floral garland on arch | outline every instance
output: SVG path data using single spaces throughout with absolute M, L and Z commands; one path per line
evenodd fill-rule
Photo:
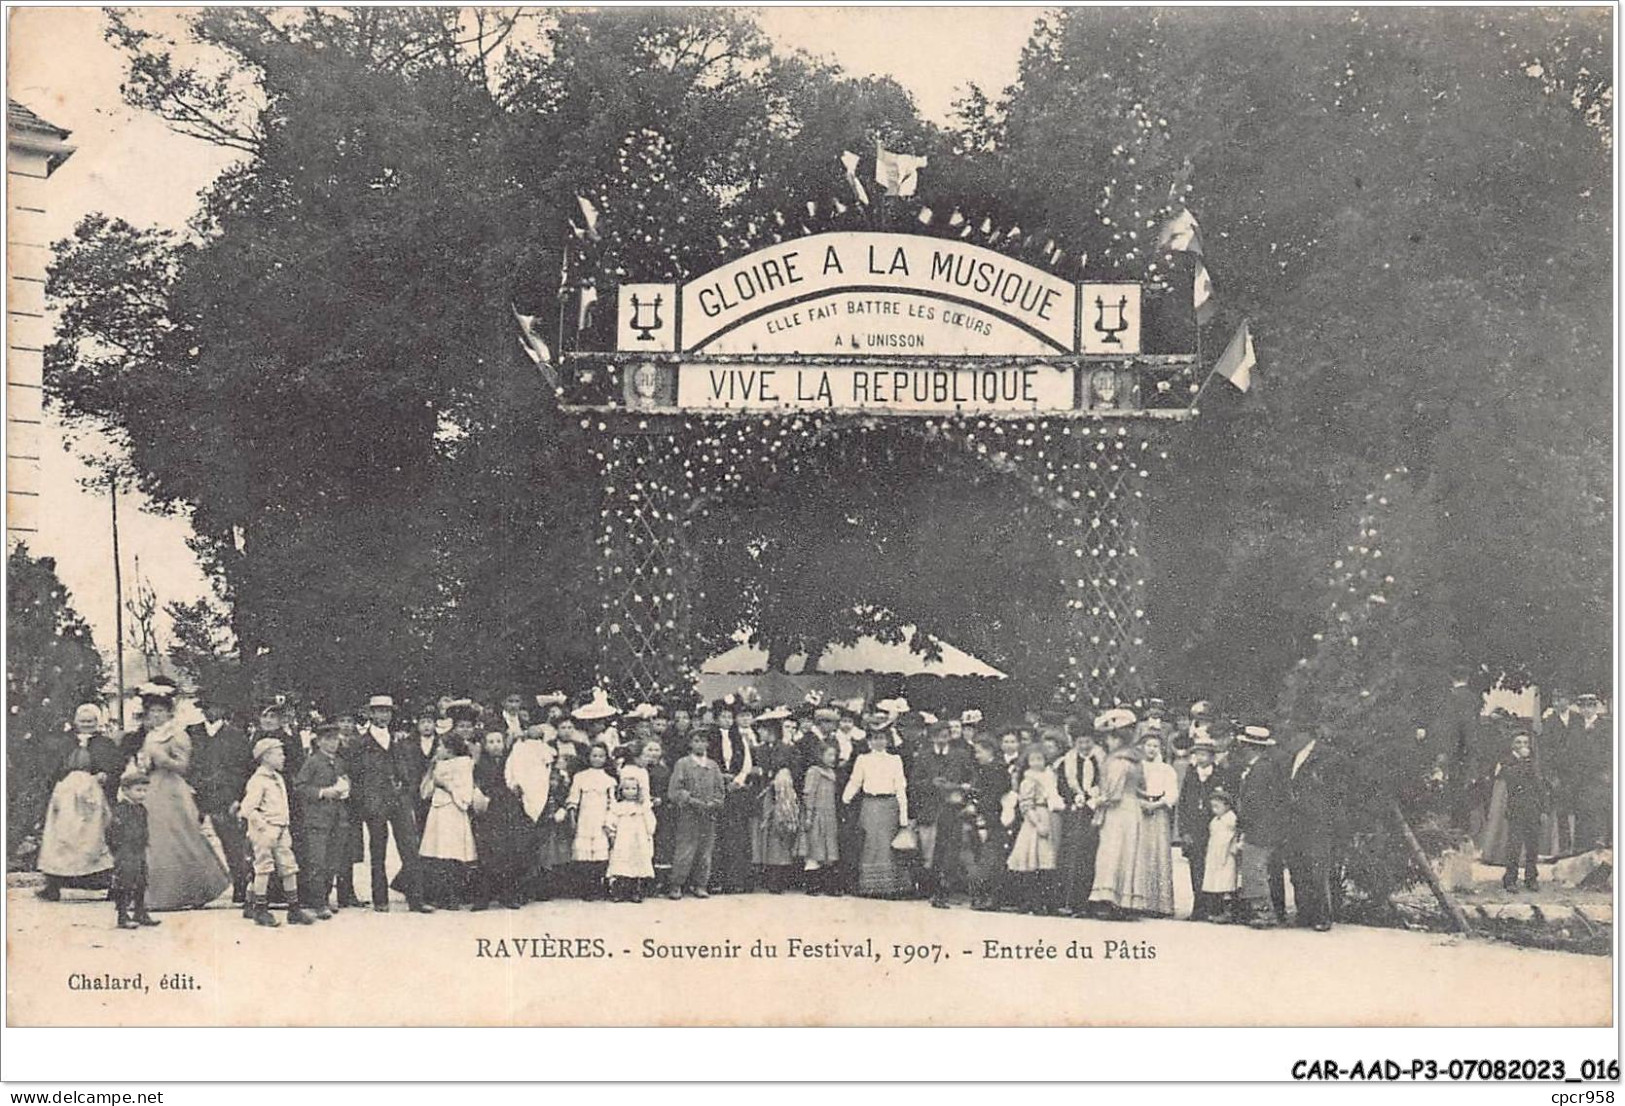
M 798 501 L 822 493 L 837 505 L 853 491 L 845 469 L 832 468 L 832 450 L 842 450 L 843 463 L 910 473 L 918 481 L 996 482 L 977 502 L 987 510 L 1014 512 L 973 524 L 1024 528 L 1020 538 L 1046 548 L 1041 578 L 1027 578 L 1037 610 L 1022 608 L 1022 596 L 1012 596 L 999 618 L 1005 655 L 1025 657 L 1023 678 L 1045 686 L 1056 703 L 1097 707 L 1141 700 L 1148 688 L 1150 656 L 1142 527 L 1150 481 L 1170 458 L 1165 428 L 1059 418 L 991 418 L 973 415 L 899 419 L 798 413 L 766 417 L 680 415 L 615 424 L 589 416 L 579 421 L 604 480 L 597 550 L 603 680 L 629 683 L 641 693 L 660 693 L 688 683 L 710 650 L 727 647 L 735 630 L 773 612 L 750 609 L 759 599 L 745 580 L 758 563 L 768 573 L 784 521 L 774 514 L 752 534 L 727 533 L 720 540 L 754 548 L 721 574 L 734 590 L 711 595 L 698 584 L 697 559 L 718 544 L 712 512 L 729 519 L 742 500 L 769 500 L 790 489 Z M 855 603 L 845 626 L 839 609 L 821 612 L 836 638 L 869 630 Z M 979 625 L 954 625 L 957 612 L 936 628 L 956 642 L 1000 635 Z M 1009 496 L 1011 482 L 1027 494 Z

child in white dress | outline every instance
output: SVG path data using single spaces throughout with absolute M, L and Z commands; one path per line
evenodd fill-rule
M 1208 915 L 1211 921 L 1224 925 L 1232 920 L 1235 894 L 1239 887 L 1237 820 L 1230 796 L 1222 789 L 1216 789 L 1209 801 L 1213 816 L 1210 823 L 1203 878 L 1200 893 L 1207 897 Z
M 595 744 L 588 750 L 588 766 L 574 775 L 565 807 L 576 817 L 571 858 L 578 868 L 583 899 L 601 898 L 607 862 L 610 856 L 609 815 L 615 800 L 616 782 L 606 769 L 609 757 L 608 751 L 603 745 Z
M 607 872 L 610 882 L 610 893 L 613 901 L 642 902 L 649 881 L 653 879 L 655 814 L 644 793 L 643 774 L 627 774 L 621 785 L 621 798 L 611 806 L 608 823 L 612 844 Z

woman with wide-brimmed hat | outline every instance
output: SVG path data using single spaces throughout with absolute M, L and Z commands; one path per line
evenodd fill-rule
M 1094 728 L 1102 736 L 1108 750 L 1101 772 L 1101 793 L 1096 805 L 1095 820 L 1099 831 L 1094 884 L 1089 898 L 1094 910 L 1116 917 L 1132 917 L 1134 869 L 1138 857 L 1139 841 L 1143 819 L 1140 792 L 1143 782 L 1139 753 L 1133 744 L 1135 713 L 1125 708 L 1114 708 L 1095 717 Z
M 136 761 L 147 769 L 150 781 L 146 804 L 149 825 L 147 903 L 151 910 L 191 909 L 207 905 L 232 885 L 228 874 L 200 827 L 200 817 L 192 789 L 185 778 L 191 759 L 191 738 L 174 717 L 176 688 L 167 684 L 149 683 L 140 689 L 145 737 Z

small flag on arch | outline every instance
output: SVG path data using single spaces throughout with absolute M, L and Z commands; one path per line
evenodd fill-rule
M 1212 319 L 1216 311 L 1215 289 L 1210 275 L 1199 255 L 1196 260 L 1196 267 L 1193 282 L 1193 305 L 1198 325 L 1207 325 Z
M 1159 231 L 1157 244 L 1159 249 L 1174 252 L 1188 252 L 1201 255 L 1203 251 L 1199 234 L 1199 225 L 1193 214 L 1187 208 L 1182 208 L 1179 213 L 1167 221 Z
M 586 233 L 595 242 L 600 241 L 601 237 L 598 228 L 599 212 L 590 200 L 578 194 L 577 201 L 586 224 Z
M 1252 387 L 1252 370 L 1256 365 L 1256 355 L 1250 331 L 1250 320 L 1244 320 L 1215 364 L 1209 379 L 1220 376 L 1244 394 Z
M 918 171 L 927 166 L 929 160 L 925 157 L 887 150 L 877 140 L 875 178 L 888 196 L 908 197 L 915 194 L 918 183 Z
M 558 388 L 558 376 L 552 364 L 551 351 L 536 329 L 537 317 L 521 314 L 514 305 L 510 304 L 510 309 L 519 325 L 520 331 L 519 339 L 522 349 L 526 355 L 538 368 L 550 387 Z
M 578 331 L 586 331 L 592 323 L 593 314 L 592 310 L 599 297 L 596 287 L 589 285 L 581 290 L 579 298 L 577 327 Z
M 856 198 L 860 204 L 867 206 L 869 202 L 869 197 L 857 175 L 857 170 L 860 163 L 860 156 L 850 151 L 843 151 L 840 158 L 848 184 L 852 187 Z

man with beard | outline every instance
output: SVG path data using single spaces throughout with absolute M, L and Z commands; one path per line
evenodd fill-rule
M 935 720 L 926 726 L 924 740 L 906 764 L 909 806 L 919 840 L 922 890 L 931 897 L 934 905 L 945 906 L 950 883 L 942 876 L 954 874 L 953 864 L 959 847 L 951 842 L 941 859 L 947 863 L 938 865 L 936 851 L 939 818 L 957 817 L 958 811 L 947 811 L 946 801 L 950 792 L 962 792 L 972 778 L 973 756 L 969 748 L 951 738 L 949 723 Z

